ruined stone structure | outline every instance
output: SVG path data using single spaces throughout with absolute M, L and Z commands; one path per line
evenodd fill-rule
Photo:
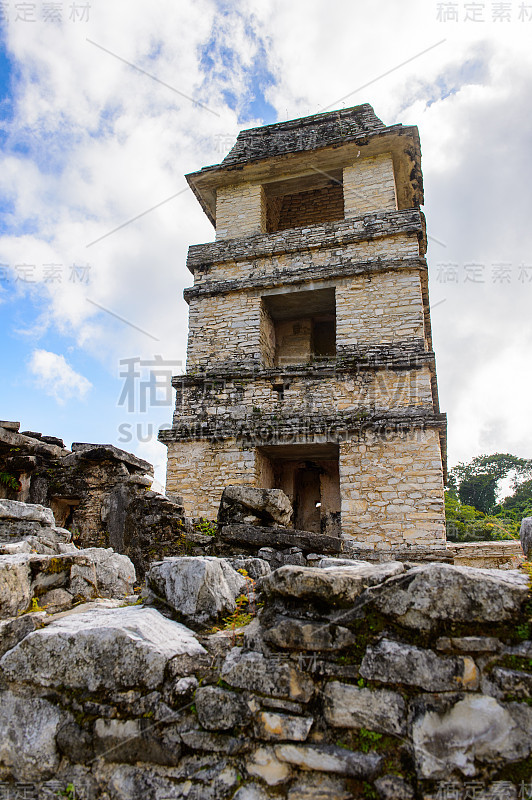
M 0 499 L 0 787 L 4 798 L 74 797 L 78 800 L 439 800 L 516 800 L 530 797 L 532 782 L 532 661 L 530 580 L 525 571 L 476 569 L 432 562 L 417 567 L 390 560 L 381 564 L 323 557 L 312 568 L 288 564 L 273 572 L 262 558 L 171 557 L 151 565 L 141 597 L 131 593 L 135 570 L 129 558 L 101 548 L 78 549 L 68 542 L 68 531 L 57 528 L 50 508 Z
M 378 549 L 391 547 L 445 547 L 443 496 L 446 419 L 439 409 L 429 310 L 425 228 L 418 128 L 382 124 L 368 104 L 241 132 L 234 147 L 222 162 L 186 177 L 216 231 L 216 242 L 190 247 L 187 264 L 195 284 L 184 292 L 190 307 L 190 326 L 186 375 L 174 379 L 177 396 L 172 430 L 161 431 L 160 438 L 168 447 L 167 490 L 180 492 L 187 516 L 215 518 L 223 489 L 228 483 L 283 489 L 294 505 L 294 528 L 347 537 Z

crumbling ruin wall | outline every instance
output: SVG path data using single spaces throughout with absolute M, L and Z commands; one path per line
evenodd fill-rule
M 206 539 L 186 525 L 181 499 L 165 497 L 151 490 L 153 479 L 153 465 L 112 445 L 74 443 L 69 451 L 60 438 L 43 436 L 36 432 L 18 433 L 19 423 L 0 422 L 0 470 L 11 479 L 10 485 L 0 484 L 0 497 L 46 506 L 53 511 L 58 526 L 69 530 L 75 543 L 83 547 L 110 547 L 131 557 L 140 576 L 144 575 L 150 561 L 169 555 L 193 552 Z
M 285 566 L 271 573 L 259 558 L 241 559 L 245 572 L 263 576 L 254 582 L 234 570 L 239 564 L 213 558 L 176 558 L 153 565 L 148 576 L 144 607 L 79 607 L 75 613 L 43 619 L 30 614 L 31 626 L 6 619 L 1 632 L 11 638 L 0 662 L 0 726 L 9 731 L 0 748 L 0 773 L 6 787 L 34 786 L 38 797 L 51 788 L 74 791 L 80 800 L 157 800 L 164 798 L 195 800 L 370 800 L 440 800 L 444 797 L 517 800 L 532 781 L 532 658 L 530 588 L 527 574 L 463 568 L 438 563 L 412 568 L 394 561 L 383 565 L 325 558 L 318 568 Z M 248 603 L 234 602 L 237 591 L 247 595 Z

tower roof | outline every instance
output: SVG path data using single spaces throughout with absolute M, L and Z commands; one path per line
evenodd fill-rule
M 220 164 L 208 166 L 185 177 L 209 219 L 216 226 L 216 191 L 221 187 L 246 182 L 266 184 L 296 176 L 340 169 L 352 163 L 361 155 L 365 157 L 386 153 L 392 154 L 396 176 L 398 208 L 402 209 L 419 206 L 424 202 L 418 127 L 399 124 L 387 126 L 377 117 L 371 105 L 364 104 L 350 108 L 333 111 L 245 130 L 239 133 L 235 144 Z
M 226 167 L 297 152 L 315 150 L 333 145 L 339 146 L 360 136 L 386 128 L 384 124 L 375 114 L 370 104 L 364 104 L 351 108 L 319 114 L 241 131 L 234 146 L 221 164 Z

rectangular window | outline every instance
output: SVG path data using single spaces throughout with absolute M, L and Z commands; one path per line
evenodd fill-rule
M 342 175 L 342 170 L 328 173 L 320 172 L 298 178 L 266 184 L 263 186 L 266 203 L 266 232 L 272 232 L 332 221 L 344 219 L 344 201 Z
M 334 357 L 336 353 L 336 325 L 335 292 L 334 288 L 306 291 L 295 290 L 262 296 L 262 304 L 261 335 L 263 362 L 266 366 L 284 366 L 292 364 L 304 364 L 312 361 Z

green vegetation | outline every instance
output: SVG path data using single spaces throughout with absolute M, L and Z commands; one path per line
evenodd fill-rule
M 383 737 L 382 734 L 377 733 L 366 729 L 363 726 L 358 733 L 360 748 L 362 752 L 367 753 L 371 750 L 376 748 L 377 745 Z
M 475 458 L 467 464 L 459 463 L 449 474 L 448 489 L 445 494 L 445 505 L 447 536 L 448 540 L 457 542 L 514 539 L 519 537 L 520 524 L 523 517 L 532 515 L 532 460 L 522 459 L 512 455 L 499 453 L 491 455 L 483 455 Z M 497 504 L 496 497 L 500 481 L 512 475 L 512 494 Z
M 194 524 L 195 530 L 205 535 L 213 537 L 217 534 L 218 527 L 216 522 L 210 521 L 202 518 Z
M 0 471 L 0 484 L 10 489 L 15 492 L 19 492 L 21 488 L 21 485 L 17 478 L 8 472 L 6 471 Z

